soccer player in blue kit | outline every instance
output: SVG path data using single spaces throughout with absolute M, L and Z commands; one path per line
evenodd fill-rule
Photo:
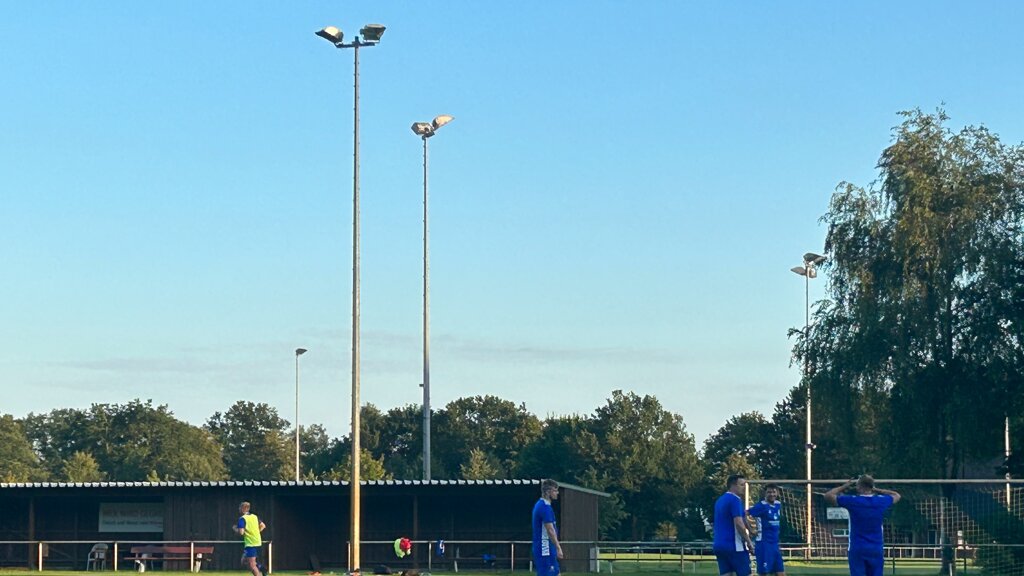
M 734 474 L 727 478 L 727 491 L 717 499 L 714 509 L 714 537 L 713 548 L 721 576 L 747 576 L 751 575 L 749 552 L 753 547 L 748 533 L 743 502 L 740 495 L 744 493 L 746 481 L 742 475 Z
M 564 557 L 557 533 L 553 509 L 551 505 L 552 501 L 558 499 L 559 486 L 556 481 L 549 479 L 544 479 L 541 485 L 541 497 L 534 506 L 532 514 L 532 550 L 537 576 L 558 576 L 560 572 L 558 560 Z
M 780 490 L 776 484 L 767 484 L 764 489 L 764 499 L 747 510 L 748 515 L 754 518 L 757 526 L 755 544 L 756 569 L 758 574 L 774 574 L 778 576 L 785 576 L 785 572 L 783 560 L 779 545 L 779 533 L 781 521 L 781 503 L 778 501 Z
M 884 567 L 883 540 L 883 519 L 887 510 L 901 499 L 900 494 L 894 491 L 875 488 L 873 477 L 863 474 L 859 479 L 850 481 L 829 491 L 824 495 L 827 502 L 847 509 L 850 517 L 850 529 L 848 559 L 851 576 L 882 576 Z M 856 495 L 839 495 L 854 484 L 856 485 Z

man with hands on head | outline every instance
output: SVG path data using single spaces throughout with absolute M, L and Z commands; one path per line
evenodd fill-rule
M 750 556 L 753 546 L 748 532 L 742 497 L 746 481 L 745 476 L 734 474 L 727 478 L 727 491 L 717 499 L 714 509 L 714 541 L 713 548 L 721 576 L 747 576 L 751 575 Z
M 900 494 L 895 491 L 876 488 L 872 476 L 863 475 L 830 490 L 824 495 L 827 502 L 847 509 L 850 517 L 850 529 L 848 559 L 851 576 L 882 576 L 884 567 L 883 542 L 883 520 L 886 511 L 901 499 Z M 841 493 L 856 485 L 856 492 L 853 496 Z

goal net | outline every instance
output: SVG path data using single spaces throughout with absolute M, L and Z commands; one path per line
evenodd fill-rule
M 997 574 L 1007 576 L 1024 576 L 1024 481 L 978 480 L 945 481 L 941 480 L 876 480 L 877 486 L 898 491 L 903 499 L 887 514 L 883 527 L 887 565 L 918 566 L 935 574 Z M 849 517 L 845 509 L 829 506 L 823 496 L 826 491 L 845 480 L 813 481 L 808 515 L 807 481 L 795 480 L 750 480 L 747 496 L 750 505 L 760 500 L 764 484 L 773 483 L 781 487 L 782 521 L 780 537 L 786 557 L 801 557 L 811 560 L 832 560 L 845 558 L 849 542 Z

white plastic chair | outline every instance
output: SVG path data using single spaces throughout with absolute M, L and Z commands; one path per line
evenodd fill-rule
M 107 543 L 98 543 L 93 545 L 88 555 L 87 560 L 86 570 L 94 570 L 98 569 L 102 570 L 106 570 L 106 562 L 108 547 Z

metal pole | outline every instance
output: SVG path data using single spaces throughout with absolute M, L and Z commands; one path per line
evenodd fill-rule
M 423 145 L 423 279 L 423 480 L 429 481 L 431 477 L 431 418 L 430 395 L 429 328 L 429 264 L 428 191 L 428 147 L 427 136 L 422 137 Z
M 300 482 L 300 434 L 299 430 L 300 426 L 299 413 L 299 354 L 296 350 L 295 359 L 295 478 L 296 482 Z
M 806 443 L 805 447 L 806 455 L 806 523 L 807 527 L 806 538 L 806 558 L 811 559 L 813 541 L 812 490 L 812 401 L 809 362 L 807 353 L 809 338 L 809 282 L 812 263 L 805 263 L 805 320 L 804 341 L 805 345 L 804 374 L 806 385 Z
M 359 59 L 358 55 L 359 43 L 358 39 L 353 43 L 354 53 L 354 126 L 353 211 L 353 282 L 352 305 L 352 407 L 351 430 L 352 453 L 351 460 L 351 545 L 350 570 L 360 570 L 360 445 L 360 357 L 359 353 L 360 345 L 359 315 L 360 305 L 360 287 L 359 274 L 360 264 L 359 223 L 360 219 L 359 202 Z
M 1009 459 L 1011 455 L 1010 436 L 1009 417 L 1006 415 L 1004 425 L 1004 461 L 1009 465 Z M 1007 481 L 1005 486 L 1007 510 L 1011 510 L 1012 498 L 1011 486 L 1009 482 L 1011 475 L 1008 468 L 1004 476 Z

